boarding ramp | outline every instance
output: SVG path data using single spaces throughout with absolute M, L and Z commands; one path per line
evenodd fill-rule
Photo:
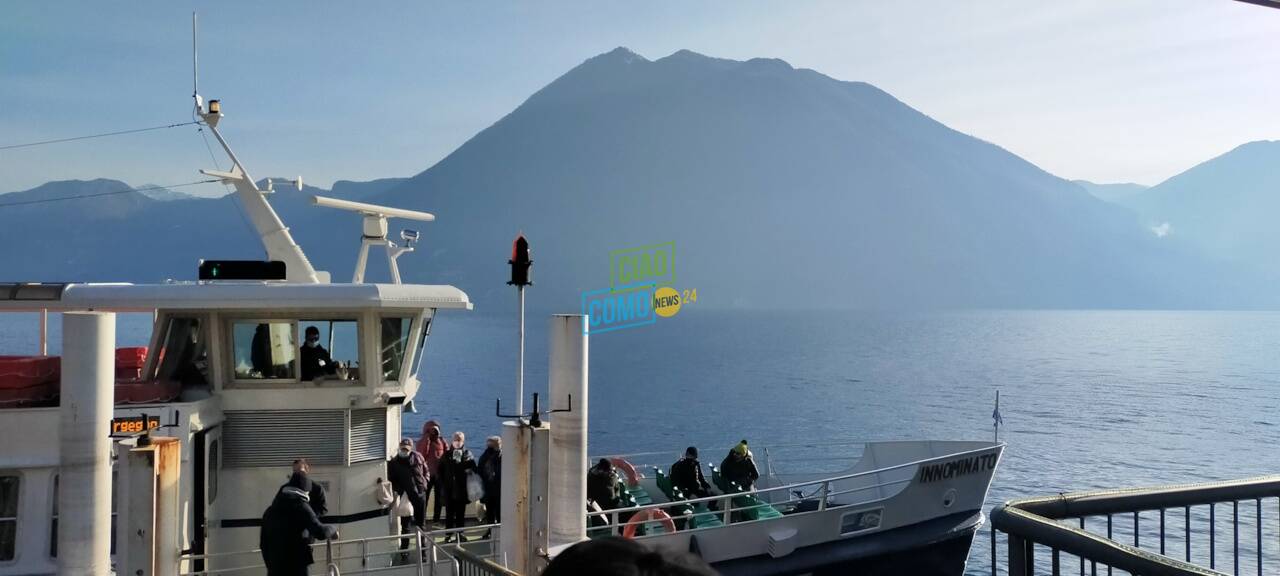
M 1071 493 L 1009 501 L 991 510 L 991 575 L 1022 576 L 1036 574 L 1131 574 L 1184 576 L 1280 573 L 1280 475 L 1238 480 L 1146 488 Z

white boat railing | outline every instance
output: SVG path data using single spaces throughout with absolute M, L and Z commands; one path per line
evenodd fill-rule
M 886 498 L 881 489 L 908 484 L 916 478 L 916 473 L 903 474 L 903 477 L 844 489 L 835 485 L 890 472 L 901 471 L 941 460 L 948 460 L 989 451 L 995 446 L 945 454 L 884 467 L 817 480 L 797 482 L 781 486 L 635 506 L 588 513 L 589 532 L 593 534 L 618 533 L 630 523 L 637 524 L 637 532 L 642 527 L 648 536 L 653 528 L 666 522 L 651 519 L 655 510 L 667 515 L 665 510 L 682 508 L 687 512 L 671 518 L 673 522 L 683 519 L 681 531 L 714 529 L 731 524 L 769 520 L 759 517 L 759 511 L 768 508 L 793 508 L 803 502 L 816 500 L 811 510 L 805 510 L 795 513 L 820 512 L 832 508 L 853 506 L 871 503 Z M 874 491 L 869 497 L 847 499 L 838 497 Z M 706 522 L 705 527 L 701 519 L 715 516 L 720 522 Z M 602 525 L 591 526 L 594 518 L 601 518 L 605 521 Z M 697 511 L 705 505 L 706 511 Z
M 313 544 L 313 556 L 318 558 L 322 555 L 330 566 L 342 566 L 359 563 L 357 570 L 343 569 L 342 574 L 374 574 L 391 571 L 404 572 L 406 568 L 414 568 L 416 576 L 433 576 L 437 574 L 458 574 L 458 560 L 454 554 L 460 546 L 473 557 L 495 561 L 500 560 L 501 550 L 498 524 L 419 532 L 416 539 L 413 534 L 390 535 L 357 539 L 324 541 Z M 213 576 L 265 571 L 260 549 L 204 554 L 190 554 L 181 557 L 183 567 L 178 576 Z M 198 570 L 192 568 L 197 561 L 230 565 Z

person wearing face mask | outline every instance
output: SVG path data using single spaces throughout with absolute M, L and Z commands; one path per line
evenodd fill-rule
M 332 360 L 328 351 L 319 344 L 320 335 L 319 330 L 316 326 L 308 326 L 305 330 L 305 341 L 300 353 L 301 367 L 301 376 L 303 381 L 311 381 L 317 378 L 336 373 L 336 366 Z
M 476 469 L 477 465 L 472 454 L 465 446 L 465 434 L 459 431 L 454 433 L 450 448 L 441 460 L 439 471 L 446 510 L 446 529 L 463 527 L 466 507 L 470 502 L 467 487 L 467 472 Z M 460 539 L 465 542 L 465 536 Z
M 426 508 L 426 489 L 428 482 L 428 472 L 426 464 L 421 455 L 413 450 L 413 441 L 407 437 L 400 442 L 397 454 L 390 459 L 387 465 L 387 474 L 395 494 L 407 498 L 413 506 L 413 516 L 401 518 L 402 533 L 410 532 L 415 528 L 423 528 Z M 401 547 L 407 547 L 409 540 L 405 540 Z
M 441 436 L 439 423 L 433 419 L 425 422 L 422 429 L 422 436 L 419 440 L 416 447 L 426 462 L 429 474 L 428 493 L 433 511 L 432 523 L 440 523 L 443 500 L 440 481 L 439 465 L 443 456 L 448 449 L 448 444 Z

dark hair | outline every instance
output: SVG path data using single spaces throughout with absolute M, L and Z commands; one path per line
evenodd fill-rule
M 313 332 L 318 336 L 320 331 L 319 331 L 318 327 L 314 326 L 307 326 L 304 332 L 304 335 L 313 333 Z
M 716 572 L 699 557 L 686 553 L 651 549 L 632 540 L 615 537 L 606 537 L 578 543 L 558 554 L 543 572 L 543 576 L 574 576 L 582 574 L 624 576 L 715 576 Z
M 697 448 L 693 446 L 688 446 L 684 454 L 693 458 L 698 458 L 698 452 Z

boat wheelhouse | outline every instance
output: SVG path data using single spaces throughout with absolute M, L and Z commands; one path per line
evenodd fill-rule
M 449 286 L 369 284 L 312 284 L 272 282 L 146 284 L 0 285 L 0 311 L 101 311 L 154 313 L 154 328 L 139 377 L 119 380 L 113 421 L 115 436 L 126 436 L 143 428 L 181 441 L 180 546 L 196 555 L 215 550 L 251 550 L 257 548 L 259 518 L 299 457 L 309 460 L 312 478 L 327 489 L 329 511 L 324 521 L 338 525 L 345 538 L 381 537 L 388 533 L 387 511 L 374 497 L 400 434 L 402 411 L 421 387 L 419 375 L 433 318 L 438 311 L 471 309 L 466 293 Z M 0 411 L 0 419 L 10 430 L 21 430 L 22 441 L 9 443 L 0 454 L 0 478 L 4 507 L 16 513 L 0 520 L 0 574 L 52 573 L 56 567 L 56 490 L 58 465 L 58 399 L 53 397 Z M 314 327 L 334 369 L 306 374 L 304 333 Z M 119 403 L 121 388 L 152 390 L 173 396 L 159 402 Z M 197 561 L 190 571 L 216 568 Z

